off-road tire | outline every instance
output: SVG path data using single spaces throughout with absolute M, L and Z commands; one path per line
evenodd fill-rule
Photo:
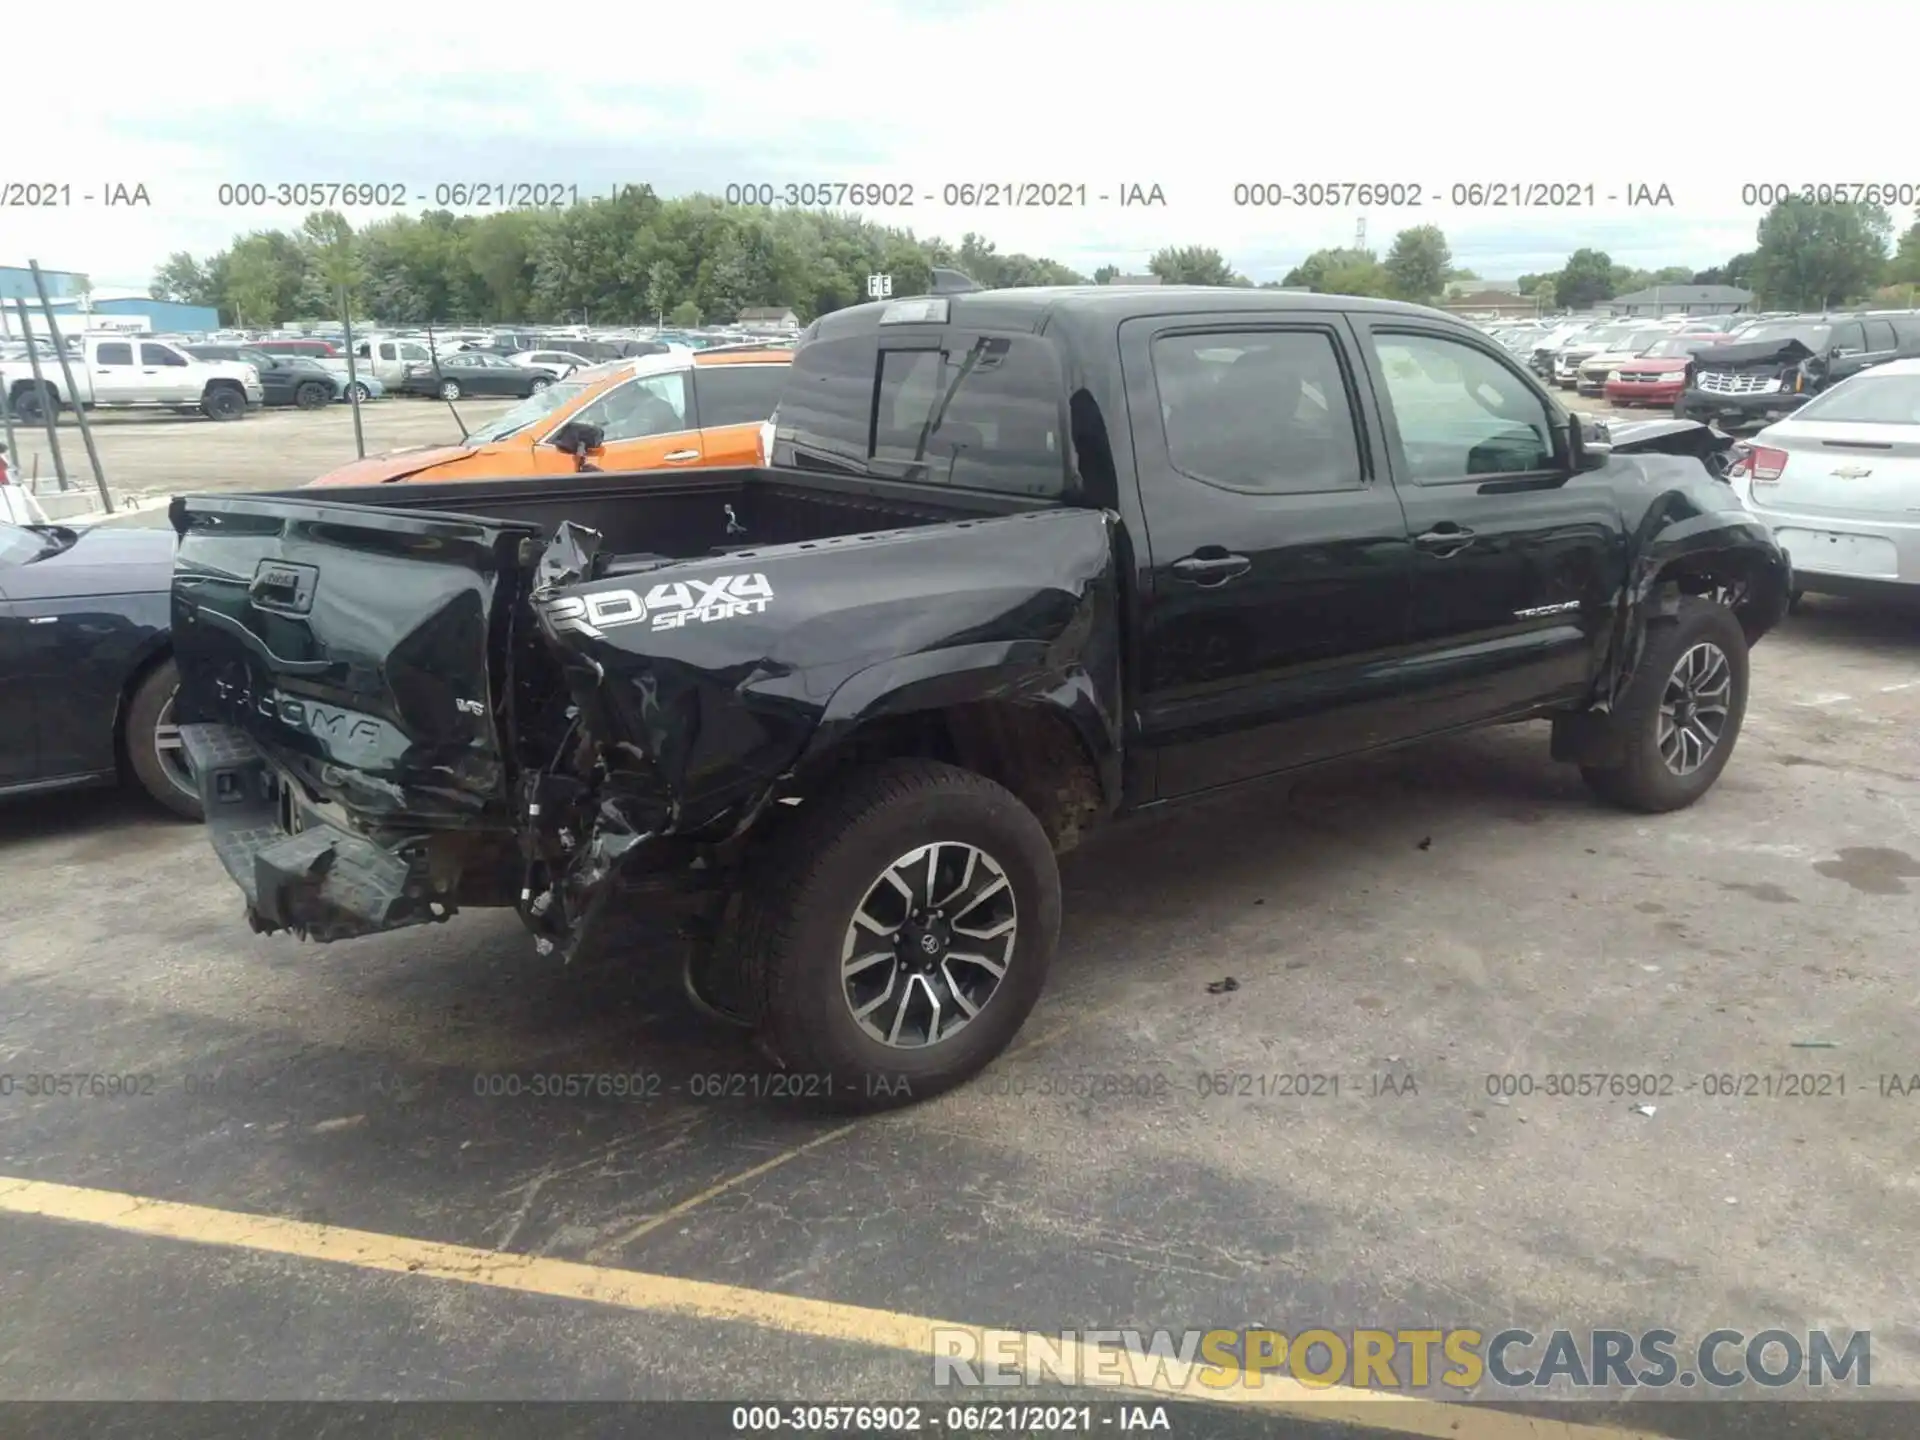
M 1682 596 L 1678 615 L 1650 621 L 1643 652 L 1611 719 L 1621 746 L 1621 762 L 1604 767 L 1582 766 L 1581 775 L 1599 798 L 1622 808 L 1649 814 L 1686 808 L 1711 789 L 1730 758 L 1741 730 L 1748 693 L 1749 668 L 1746 636 L 1731 609 L 1700 597 Z M 1678 663 L 1694 646 L 1710 641 L 1725 655 L 1731 678 L 1727 717 L 1715 747 L 1698 768 L 1683 776 L 1673 773 L 1658 747 L 1661 710 L 1668 683 Z
M 148 795 L 177 816 L 198 822 L 204 816 L 198 793 L 183 790 L 163 765 L 155 749 L 155 731 L 180 682 L 175 663 L 169 658 L 148 671 L 133 690 L 126 713 L 122 739 L 124 756 L 129 770 Z
M 831 1081 L 831 1094 L 820 1097 L 836 1111 L 876 1111 L 916 1102 L 966 1081 L 1001 1053 L 1024 1022 L 1042 990 L 1058 937 L 1062 899 L 1055 856 L 1040 821 L 1009 790 L 974 772 L 936 761 L 901 758 L 851 772 L 782 825 L 745 873 L 733 942 L 745 966 L 763 1047 L 816 1094 Z M 936 841 L 974 844 L 1000 864 L 1012 888 L 1019 917 L 1008 970 L 977 1016 L 948 1038 L 917 1049 L 883 1045 L 860 1027 L 847 1004 L 839 964 L 845 932 L 868 889 L 899 856 Z
M 230 384 L 212 384 L 204 392 L 200 408 L 204 416 L 218 422 L 228 422 L 240 420 L 245 416 L 247 409 L 245 394 L 237 387 Z

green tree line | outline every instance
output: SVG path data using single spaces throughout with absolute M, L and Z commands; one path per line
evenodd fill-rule
M 356 315 L 390 323 L 726 323 L 751 307 L 792 307 L 804 320 L 864 300 L 868 274 L 890 273 L 896 295 L 925 290 L 933 266 L 956 267 L 988 287 L 1107 282 L 1122 272 L 1110 264 L 1087 276 L 1051 259 L 1001 251 L 971 231 L 957 245 L 838 213 L 729 205 L 704 194 L 665 200 L 645 185 L 564 208 L 461 215 L 443 210 L 385 218 L 355 230 L 338 211 L 314 212 L 295 230 L 251 231 L 209 258 L 175 252 L 153 277 L 154 297 L 216 307 L 224 324 L 263 326 L 337 316 L 343 287 Z M 1920 284 L 1920 223 L 1907 230 L 1889 256 L 1892 221 L 1880 206 L 1788 202 L 1759 222 L 1754 249 L 1702 272 L 1678 266 L 1649 272 L 1616 265 L 1601 250 L 1578 249 L 1558 272 L 1521 276 L 1522 291 L 1550 308 L 1580 308 L 1654 283 L 1727 283 L 1754 289 L 1766 308 L 1811 308 L 1861 299 L 1897 299 L 1899 288 Z M 1400 231 L 1383 258 L 1370 249 L 1315 250 L 1278 282 L 1263 285 L 1434 302 L 1451 281 L 1478 278 L 1456 266 L 1442 230 L 1425 224 Z M 1146 269 L 1166 283 L 1251 286 L 1217 248 L 1191 244 L 1160 249 Z
M 1754 247 L 1701 271 L 1679 266 L 1649 272 L 1616 265 L 1605 251 L 1586 247 L 1574 252 L 1560 271 L 1519 277 L 1521 292 L 1555 308 L 1584 308 L 1622 294 L 1661 285 L 1728 285 L 1751 290 L 1762 309 L 1818 310 L 1862 303 L 1910 307 L 1920 286 L 1920 220 L 1904 231 L 1890 250 L 1894 221 L 1880 205 L 1788 200 L 1777 205 L 1757 224 Z

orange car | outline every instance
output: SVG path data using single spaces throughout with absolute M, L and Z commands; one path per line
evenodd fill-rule
M 422 448 L 366 457 L 309 482 L 311 486 L 354 486 L 396 482 L 502 478 L 576 473 L 576 457 L 551 443 L 551 437 L 570 421 L 601 428 L 604 447 L 590 456 L 594 465 L 605 472 L 760 464 L 760 427 L 771 418 L 793 355 L 790 349 L 728 349 L 641 357 L 582 370 L 519 403 L 503 415 L 471 431 L 463 444 Z

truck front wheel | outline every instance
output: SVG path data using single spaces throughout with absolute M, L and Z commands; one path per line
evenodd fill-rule
M 1619 728 L 1620 764 L 1582 767 L 1583 777 L 1599 797 L 1627 809 L 1651 813 L 1675 810 L 1691 804 L 1710 789 L 1728 762 L 1741 728 L 1748 691 L 1748 652 L 1745 636 L 1732 610 L 1702 597 L 1682 596 L 1678 616 L 1651 622 L 1642 657 L 1614 712 L 1612 723 Z
M 969 1079 L 1004 1050 L 1040 995 L 1058 936 L 1062 907 L 1054 851 L 1039 820 L 1012 793 L 985 777 L 944 763 L 908 758 L 861 769 L 800 809 L 745 878 L 737 940 L 756 989 L 762 1041 L 788 1069 L 840 1109 L 879 1110 L 923 1099 Z
M 203 396 L 201 408 L 206 416 L 216 421 L 234 421 L 244 417 L 247 407 L 245 394 L 235 386 L 216 384 L 208 387 Z

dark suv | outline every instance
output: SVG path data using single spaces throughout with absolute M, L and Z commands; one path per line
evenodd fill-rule
M 320 409 L 331 403 L 338 395 L 338 388 L 331 373 L 315 361 L 300 354 L 274 354 L 256 345 L 194 344 L 182 347 L 197 359 L 217 361 L 236 361 L 253 365 L 260 378 L 264 404 L 269 407 L 292 405 L 302 409 Z
M 1687 388 L 1675 403 L 1676 417 L 1712 422 L 1725 432 L 1757 429 L 1797 409 L 1814 395 L 1879 363 L 1920 354 L 1920 312 L 1804 315 L 1765 321 L 1740 332 L 1733 342 L 1703 350 Z

